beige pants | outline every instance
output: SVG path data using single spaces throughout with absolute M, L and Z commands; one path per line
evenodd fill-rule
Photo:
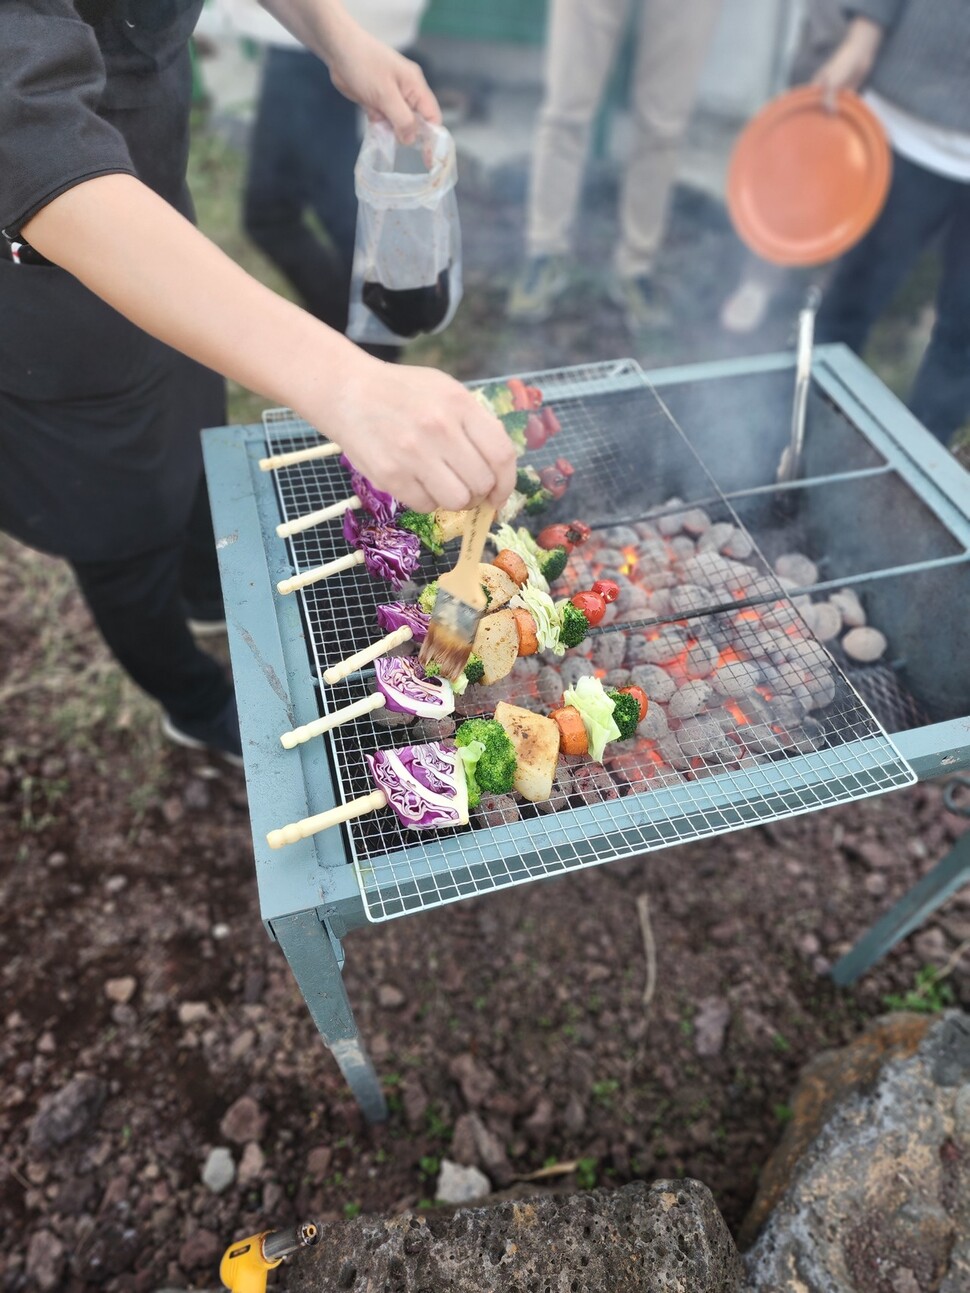
M 700 73 L 719 7 L 719 0 L 634 0 L 639 8 L 639 29 L 631 91 L 634 139 L 622 178 L 620 205 L 620 236 L 615 253 L 615 269 L 623 278 L 649 273 L 662 236 L 669 193 L 674 180 L 679 146 L 686 130 Z M 527 244 L 530 257 L 568 252 L 581 189 L 591 126 L 627 25 L 631 0 L 552 0 L 546 58 L 546 89 L 537 132 L 528 211 Z

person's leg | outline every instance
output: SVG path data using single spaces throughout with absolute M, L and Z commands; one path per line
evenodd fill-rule
M 620 204 L 621 238 L 616 248 L 615 269 L 621 279 L 636 279 L 650 273 L 662 236 L 670 191 L 675 175 L 679 148 L 688 124 L 698 82 L 718 12 L 718 0 L 641 0 L 640 24 L 632 88 L 634 143 L 624 174 Z
M 81 591 L 108 646 L 131 678 L 160 704 L 177 725 L 204 724 L 218 718 L 232 698 L 232 689 L 220 664 L 198 648 L 186 624 L 180 584 L 181 544 L 173 544 L 146 554 L 96 562 L 72 562 Z
M 953 187 L 951 217 L 944 236 L 940 285 L 936 303 L 937 315 L 930 343 L 920 366 L 909 401 L 911 410 L 944 445 L 970 418 L 970 183 L 951 182 Z
M 592 122 L 614 60 L 628 7 L 622 0 L 553 0 L 550 11 L 545 70 L 545 95 L 537 128 L 527 214 L 527 250 L 530 257 L 563 254 L 569 249 L 572 228 L 578 206 Z
M 186 472 L 185 488 L 192 491 L 192 506 L 186 524 L 180 572 L 181 590 L 185 609 L 199 632 L 221 631 L 224 626 L 223 601 L 207 487 L 201 467 L 195 479 Z M 173 373 L 169 388 L 173 405 L 172 418 L 190 428 L 196 436 L 205 428 L 226 425 L 227 419 L 225 382 L 221 376 L 180 355 L 173 357 Z
M 305 158 L 316 146 L 315 134 L 324 128 L 313 112 L 317 74 L 328 75 L 319 60 L 307 51 L 271 48 L 267 51 L 257 112 L 252 134 L 243 208 L 244 229 L 256 245 L 285 276 L 315 316 L 341 331 L 346 325 L 346 290 L 339 256 L 316 235 L 303 218 L 309 202 L 304 179 Z
M 825 292 L 816 322 L 817 342 L 843 342 L 861 354 L 872 325 L 888 305 L 924 248 L 942 231 L 950 208 L 950 182 L 894 153 L 892 182 L 885 206 L 869 233 L 838 262 Z

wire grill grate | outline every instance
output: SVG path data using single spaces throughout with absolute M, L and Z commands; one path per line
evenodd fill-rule
M 344 827 L 368 916 L 378 921 L 516 884 L 865 797 L 911 783 L 915 777 L 829 654 L 813 640 L 801 643 L 795 665 L 811 701 L 781 705 L 764 687 L 739 698 L 712 691 L 700 714 L 684 716 L 676 731 L 610 747 L 607 770 L 586 760 L 575 763 L 547 805 L 496 806 L 488 825 L 426 835 L 404 832 L 390 810 L 355 820 Z M 538 467 L 564 454 L 575 466 L 583 502 L 568 494 L 557 520 L 580 514 L 615 544 L 617 516 L 652 518 L 638 540 L 671 511 L 671 493 L 682 511 L 703 500 L 711 522 L 735 525 L 745 560 L 728 564 L 715 552 L 697 554 L 695 571 L 706 583 L 694 601 L 640 605 L 592 636 L 592 663 L 642 654 L 643 662 L 684 684 L 691 641 L 729 664 L 746 642 L 762 654 L 764 669 L 778 668 L 785 627 L 801 620 L 765 561 L 636 364 L 621 362 L 530 375 L 558 414 L 563 430 L 549 449 L 529 458 Z M 371 670 L 328 688 L 319 677 L 329 664 L 366 646 L 377 637 L 375 606 L 398 595 L 358 567 L 300 591 L 310 657 L 318 678 L 320 711 L 329 713 L 373 690 Z M 333 730 L 327 737 L 343 802 L 371 792 L 365 754 L 436 735 L 402 725 L 396 716 L 382 710 Z M 296 465 L 274 473 L 283 519 L 291 519 L 347 497 L 349 479 L 335 458 Z M 499 699 L 543 711 L 538 660 L 521 661 L 506 683 L 487 689 L 471 688 L 465 699 L 468 712 L 489 712 Z M 295 571 L 302 571 L 346 554 L 340 519 L 287 539 Z M 313 445 L 316 433 L 287 410 L 272 410 L 263 417 L 271 453 Z M 416 580 L 426 582 L 448 567 L 450 553 L 440 560 L 425 553 Z M 597 570 L 577 555 L 570 569 L 580 586 Z M 567 655 L 564 668 L 588 671 L 581 649 Z M 769 623 L 744 618 L 750 606 L 760 607 Z M 654 660 L 667 644 L 670 660 Z

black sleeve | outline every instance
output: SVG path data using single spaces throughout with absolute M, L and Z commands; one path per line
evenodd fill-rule
M 903 0 L 855 0 L 843 6 L 846 16 L 850 19 L 857 17 L 867 18 L 886 29 L 890 28 L 895 22 L 902 6 Z
M 15 232 L 52 199 L 82 181 L 106 173 L 136 173 L 121 134 L 96 114 L 107 76 L 93 29 L 79 18 L 70 0 L 0 0 L 0 227 Z

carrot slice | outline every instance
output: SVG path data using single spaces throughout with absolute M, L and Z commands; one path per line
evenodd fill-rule
M 518 587 L 522 587 L 527 582 L 529 575 L 528 569 L 522 557 L 517 553 L 508 549 L 501 549 L 491 563 L 504 572 Z
M 581 714 L 574 706 L 565 706 L 551 712 L 550 716 L 556 723 L 560 731 L 560 752 L 565 755 L 583 755 L 588 753 L 588 738 Z
M 506 384 L 513 398 L 513 405 L 515 410 L 520 411 L 526 411 L 531 409 L 532 405 L 525 383 L 521 379 L 515 378 L 509 378 Z
M 523 656 L 534 654 L 538 651 L 538 641 L 536 625 L 533 616 L 526 609 L 521 608 L 512 610 L 518 635 L 518 655 Z

